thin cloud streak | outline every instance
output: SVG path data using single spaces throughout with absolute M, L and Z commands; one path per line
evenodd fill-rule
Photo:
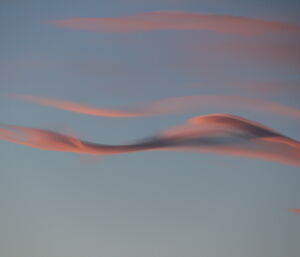
M 226 108 L 233 109 L 239 108 L 240 109 L 253 110 L 261 112 L 266 112 L 298 119 L 300 118 L 300 110 L 274 102 L 262 100 L 254 98 L 239 96 L 207 95 L 184 96 L 164 99 L 152 102 L 152 103 L 142 105 L 138 107 L 124 107 L 117 109 L 110 109 L 98 108 L 80 104 L 75 102 L 41 97 L 21 94 L 12 94 L 10 97 L 55 108 L 88 115 L 121 118 L 151 116 L 185 113 L 209 107 L 222 109 Z
M 267 39 L 263 41 L 249 40 L 244 39 L 240 38 L 241 39 L 228 39 L 223 41 L 219 41 L 211 42 L 207 44 L 200 43 L 186 49 L 192 53 L 204 51 L 220 56 L 232 57 L 242 59 L 249 61 L 249 60 L 256 61 L 261 63 L 284 64 L 288 64 L 295 67 L 299 67 L 300 61 L 300 43 L 298 39 L 281 41 L 283 40 L 273 40 Z
M 232 87 L 233 89 L 238 88 L 251 92 L 257 93 L 261 95 L 271 96 L 290 95 L 295 95 L 293 96 L 299 95 L 300 91 L 300 83 L 298 80 L 297 82 L 291 81 L 268 81 L 260 82 L 254 81 L 250 82 L 246 82 L 240 81 L 242 82 L 235 82 L 227 85 L 228 87 Z
M 53 99 L 46 98 L 28 95 L 20 95 L 14 94 L 16 95 L 11 95 L 11 97 L 31 102 L 43 105 L 52 107 L 63 110 L 89 115 L 95 116 L 114 117 L 133 117 L 140 116 L 143 114 L 133 112 L 118 110 L 99 108 L 95 108 L 90 106 L 84 105 L 69 101 Z
M 296 214 L 300 214 L 300 209 L 295 208 L 293 209 L 289 209 L 289 212 L 296 213 Z
M 81 154 L 108 155 L 124 153 L 157 150 L 167 150 L 201 152 L 230 155 L 261 159 L 293 165 L 300 166 L 300 142 L 285 136 L 260 124 L 245 119 L 238 116 L 226 114 L 214 114 L 210 115 L 200 116 L 191 120 L 184 125 L 170 129 L 152 137 L 141 140 L 132 144 L 120 145 L 106 145 L 85 141 L 72 136 L 51 131 L 33 128 L 11 125 L 0 124 L 0 139 L 11 142 L 45 150 L 55 151 L 72 152 Z
M 120 17 L 84 18 L 77 17 L 59 20 L 49 21 L 48 23 L 59 27 L 100 32 L 110 32 L 121 33 L 162 30 L 182 30 L 205 31 L 210 31 L 229 34 L 237 34 L 247 36 L 258 35 L 268 33 L 291 32 L 300 32 L 300 26 L 281 22 L 237 16 L 214 14 L 198 13 L 178 11 L 158 11 L 154 12 L 137 13 L 133 15 Z

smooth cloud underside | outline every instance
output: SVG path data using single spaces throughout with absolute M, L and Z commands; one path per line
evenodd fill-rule
M 300 166 L 300 143 L 260 124 L 237 116 L 225 114 L 215 114 L 196 117 L 184 125 L 169 129 L 153 137 L 144 139 L 135 143 L 123 145 L 106 145 L 85 141 L 69 135 L 46 130 L 4 124 L 0 125 L 0 139 L 18 144 L 22 144 L 31 147 L 54 151 L 72 152 L 82 154 L 106 155 L 155 150 L 179 150 L 183 151 L 204 152 L 239 156 L 262 159 L 293 165 Z
M 60 20 L 50 21 L 49 23 L 59 27 L 83 30 L 88 30 L 98 32 L 136 32 L 162 30 L 188 30 L 199 31 L 203 30 L 223 33 L 245 35 L 256 35 L 268 33 L 289 32 L 300 32 L 300 27 L 297 25 L 289 24 L 281 22 L 264 20 L 238 16 L 185 12 L 179 11 L 160 11 L 156 12 L 152 12 L 140 13 L 128 16 L 121 17 L 89 18 L 81 18 L 77 17 Z
M 208 95 L 204 95 L 184 96 L 164 99 L 140 106 L 134 107 L 124 107 L 117 109 L 110 109 L 98 108 L 85 105 L 70 101 L 60 100 L 28 95 L 14 94 L 9 96 L 18 99 L 64 110 L 88 115 L 110 117 L 121 118 L 164 115 L 170 114 L 185 113 L 191 111 L 199 110 L 200 108 L 209 107 L 218 108 L 223 110 L 225 108 L 234 109 L 239 108 L 251 110 L 262 111 L 298 119 L 300 118 L 300 110 L 277 103 L 261 100 L 254 98 L 238 96 Z

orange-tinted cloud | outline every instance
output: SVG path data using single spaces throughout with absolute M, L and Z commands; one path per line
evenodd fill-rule
M 187 124 L 173 128 L 163 132 L 163 135 L 170 137 L 181 138 L 183 137 L 192 139 L 188 148 L 184 147 L 185 150 L 190 150 L 203 152 L 208 152 L 216 154 L 241 156 L 243 157 L 260 159 L 300 166 L 300 145 L 299 141 L 287 137 L 263 125 L 240 117 L 235 115 L 223 114 L 214 114 L 208 115 L 199 116 L 189 120 Z M 202 143 L 205 147 L 201 146 Z
M 88 30 L 98 32 L 134 32 L 160 30 L 202 30 L 233 34 L 247 35 L 257 35 L 266 33 L 291 32 L 300 32 L 300 27 L 297 25 L 289 24 L 281 22 L 250 18 L 246 17 L 214 14 L 208 14 L 188 12 L 178 11 L 159 11 L 155 12 L 140 13 L 129 16 L 108 18 L 80 18 L 78 17 L 52 21 L 48 23 L 61 27 L 83 30 Z
M 300 118 L 300 110 L 277 103 L 273 102 L 249 97 L 237 96 L 215 95 L 196 95 L 192 96 L 184 96 L 160 100 L 145 106 L 145 110 L 149 113 L 165 114 L 180 113 L 197 110 L 201 108 L 208 107 L 219 108 L 221 111 L 225 108 L 234 109 L 239 108 L 237 109 L 255 110 L 261 112 L 262 111 L 294 118 Z
M 289 209 L 289 212 L 291 212 L 295 213 L 300 214 L 300 209 L 299 209 L 293 208 L 295 209 Z
M 129 151 L 125 146 L 124 150 L 122 146 L 118 147 L 96 144 L 90 143 L 69 135 L 55 132 L 47 130 L 18 126 L 12 125 L 0 124 L 0 139 L 18 144 L 20 144 L 35 148 L 52 151 L 58 151 L 79 153 L 86 154 L 111 154 L 125 152 Z
M 59 100 L 46 98 L 33 96 L 29 95 L 12 95 L 13 97 L 27 101 L 60 109 L 73 112 L 90 115 L 96 116 L 113 117 L 133 117 L 140 116 L 143 114 L 133 112 L 118 110 L 100 108 L 96 108 L 85 105 L 84 105 L 69 101 Z
M 298 119 L 300 118 L 300 110 L 277 103 L 248 97 L 237 96 L 205 95 L 185 96 L 163 99 L 137 107 L 124 107 L 117 109 L 107 109 L 92 107 L 69 101 L 51 99 L 28 95 L 14 94 L 11 97 L 64 110 L 90 115 L 110 117 L 132 117 L 151 116 L 184 113 L 210 107 L 215 109 L 218 108 L 224 112 L 224 108 L 233 109 L 240 109 L 253 110 L 261 112 L 266 112 Z
M 84 141 L 75 137 L 51 131 L 12 125 L 0 125 L 0 139 L 27 146 L 47 150 L 56 151 L 73 152 L 83 154 L 90 154 L 105 155 L 154 150 L 174 150 L 204 152 L 239 156 L 262 159 L 293 165 L 300 165 L 300 143 L 260 124 L 237 116 L 225 114 L 216 114 L 212 115 L 200 116 L 191 120 L 185 125 L 170 129 L 150 138 L 145 139 L 135 143 L 124 145 L 105 145 Z

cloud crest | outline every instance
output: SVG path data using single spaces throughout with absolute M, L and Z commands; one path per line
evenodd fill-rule
M 72 152 L 82 154 L 106 155 L 155 150 L 174 150 L 198 152 L 206 152 L 220 154 L 240 156 L 261 159 L 293 165 L 300 166 L 300 142 L 285 136 L 258 123 L 234 115 L 224 114 L 213 114 L 201 116 L 194 118 L 184 125 L 170 129 L 150 138 L 147 138 L 134 143 L 123 145 L 106 145 L 85 141 L 69 135 L 46 130 L 4 124 L 0 125 L 0 139 L 11 142 L 45 150 L 55 151 Z
M 229 34 L 237 34 L 247 36 L 258 35 L 268 33 L 291 32 L 300 32 L 300 27 L 297 25 L 289 24 L 281 22 L 250 18 L 246 17 L 214 14 L 198 13 L 178 11 L 158 11 L 156 12 L 152 12 L 138 13 L 130 16 L 103 18 L 81 18 L 77 17 L 60 20 L 50 21 L 49 23 L 59 27 L 83 30 L 88 30 L 98 32 L 110 32 L 121 33 L 162 30 L 177 30 L 210 31 Z

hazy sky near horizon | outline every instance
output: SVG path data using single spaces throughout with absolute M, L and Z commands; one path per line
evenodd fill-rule
M 190 0 L 51 0 L 3 0 L 0 4 L 1 43 L 0 48 L 0 123 L 49 130 L 69 134 L 83 140 L 105 144 L 125 144 L 152 136 L 182 124 L 196 116 L 218 113 L 228 113 L 258 122 L 296 140 L 300 140 L 300 30 L 300 1 Z M 56 151 L 46 151 L 0 140 L 0 257 L 198 257 L 298 257 L 300 250 L 300 186 L 300 166 L 260 159 L 202 153 L 158 151 L 140 152 L 109 156 L 85 156 Z M 0 126 L 0 139 L 5 131 Z

